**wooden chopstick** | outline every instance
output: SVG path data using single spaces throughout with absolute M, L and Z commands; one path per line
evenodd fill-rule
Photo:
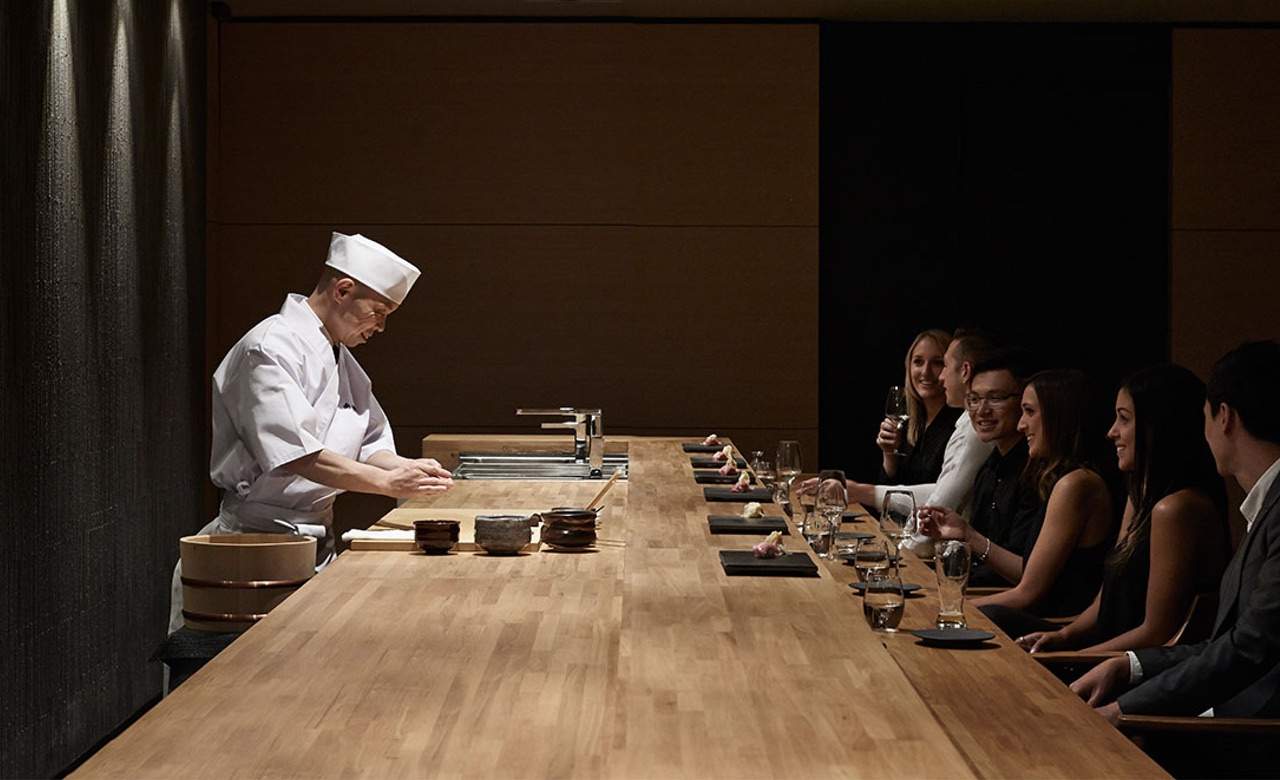
M 615 470 L 613 474 L 606 483 L 587 506 L 587 510 L 596 510 L 597 504 L 606 494 L 610 490 L 614 484 L 621 476 L 621 470 Z

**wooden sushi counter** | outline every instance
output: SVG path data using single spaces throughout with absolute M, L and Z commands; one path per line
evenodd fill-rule
M 78 774 L 138 777 L 457 776 L 492 777 L 1163 777 L 1161 770 L 1023 652 L 999 635 L 994 647 L 969 651 L 925 647 L 909 634 L 877 635 L 866 626 L 849 567 L 819 560 L 820 578 L 727 577 L 718 562 L 720 548 L 748 549 L 759 537 L 710 535 L 707 514 L 741 510 L 737 504 L 707 505 L 678 439 L 620 438 L 609 444 L 629 448 L 631 475 L 611 492 L 595 550 L 493 557 L 478 552 L 431 556 L 401 551 L 348 551 L 80 768 Z M 585 504 L 602 483 L 462 481 L 445 496 L 396 509 L 401 520 L 451 511 L 525 510 Z M 431 436 L 423 452 L 446 463 L 458 449 L 523 448 L 545 437 Z M 930 627 L 936 611 L 931 570 L 911 558 L 902 578 L 928 586 L 923 597 L 909 598 L 901 629 Z M 989 627 L 982 615 L 970 609 L 970 626 Z M 788 550 L 807 549 L 793 528 Z

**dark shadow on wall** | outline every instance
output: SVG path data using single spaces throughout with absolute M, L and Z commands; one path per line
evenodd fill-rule
M 1169 355 L 1169 123 L 1170 31 L 1162 26 L 824 24 L 821 37 L 820 404 L 822 462 L 869 481 L 880 463 L 874 440 L 888 386 L 902 382 L 904 354 L 915 333 L 926 328 L 975 324 L 1037 351 L 1047 365 L 1086 369 L 1107 403 L 1120 379 L 1131 370 Z
M 0 513 L 7 542 L 0 553 L 0 588 L 4 612 L 0 627 L 0 777 L 53 776 L 160 694 L 161 670 L 149 657 L 166 633 L 169 575 L 178 554 L 177 537 L 197 520 L 206 448 L 201 438 L 204 295 L 204 4 L 193 0 L 106 3 L 46 0 L 0 4 L 0 257 L 0 463 Z

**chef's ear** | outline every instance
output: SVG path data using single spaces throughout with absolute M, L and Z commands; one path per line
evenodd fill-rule
M 334 282 L 331 291 L 336 302 L 341 302 L 354 295 L 357 284 L 354 280 L 348 277 L 341 277 Z

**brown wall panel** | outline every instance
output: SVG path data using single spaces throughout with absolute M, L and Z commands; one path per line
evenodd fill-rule
M 1275 296 L 1280 287 L 1280 231 L 1240 232 L 1174 231 L 1172 240 L 1173 270 L 1171 282 L 1173 359 L 1205 377 L 1217 358 L 1246 339 L 1280 338 L 1280 321 L 1275 314 Z
M 1193 29 L 1175 31 L 1173 41 L 1172 154 L 1173 170 L 1172 221 L 1173 229 L 1280 229 L 1280 29 Z
M 812 25 L 274 23 L 221 25 L 220 219 L 240 223 L 476 223 L 817 225 L 817 28 Z
M 513 425 L 515 406 L 601 405 L 608 425 L 655 428 L 816 428 L 816 228 L 671 228 L 523 226 L 477 227 L 344 225 L 384 242 L 423 267 L 424 275 L 384 332 L 355 353 L 374 380 L 379 399 L 397 424 L 453 431 L 456 426 Z M 308 291 L 323 263 L 329 233 L 323 228 L 299 226 L 223 226 L 219 228 L 217 272 L 236 292 L 219 296 L 209 316 L 217 330 L 215 354 L 220 356 L 252 323 L 277 310 L 286 291 Z

